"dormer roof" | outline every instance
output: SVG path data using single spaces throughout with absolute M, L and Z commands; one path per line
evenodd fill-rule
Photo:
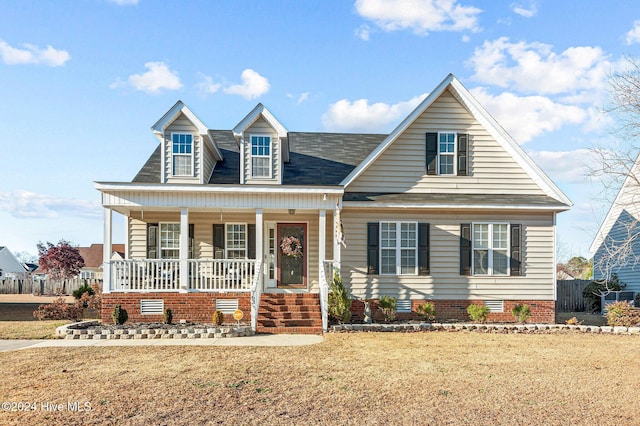
M 265 120 L 277 133 L 279 138 L 286 138 L 288 133 L 286 129 L 270 112 L 266 107 L 260 103 L 232 129 L 235 138 L 238 139 L 242 136 L 244 131 L 254 123 L 262 116 Z

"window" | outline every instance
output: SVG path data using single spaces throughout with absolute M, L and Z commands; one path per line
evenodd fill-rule
M 172 162 L 173 168 L 171 173 L 175 176 L 193 176 L 193 156 L 192 135 L 190 134 L 172 133 Z
M 474 275 L 509 275 L 509 225 L 502 223 L 475 223 L 472 227 L 473 271 Z
M 380 222 L 380 274 L 387 274 L 398 275 L 409 274 L 413 275 L 417 274 L 417 223 L 413 222 Z
M 165 259 L 179 259 L 180 235 L 180 223 L 162 223 L 159 225 L 160 229 L 160 258 Z
M 438 175 L 453 175 L 455 172 L 456 142 L 456 133 L 447 132 L 447 133 L 438 133 Z
M 247 258 L 247 231 L 246 233 L 247 226 L 246 224 L 228 223 L 226 225 L 226 241 L 225 248 L 226 254 L 225 258 L 230 259 Z
M 251 177 L 271 177 L 271 136 L 251 136 Z

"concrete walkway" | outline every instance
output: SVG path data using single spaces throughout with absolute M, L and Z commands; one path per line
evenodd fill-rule
M 247 337 L 219 338 L 179 339 L 164 339 L 92 340 L 78 340 L 58 339 L 36 340 L 0 340 L 0 352 L 11 351 L 25 349 L 59 347 L 85 347 L 89 346 L 104 347 L 127 346 L 250 346 L 257 347 L 280 346 L 302 346 L 320 343 L 324 340 L 321 335 L 305 335 L 279 334 L 273 335 L 261 334 Z

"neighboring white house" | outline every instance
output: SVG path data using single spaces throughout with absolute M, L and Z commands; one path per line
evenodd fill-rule
M 0 278 L 14 278 L 28 271 L 23 263 L 18 260 L 8 248 L 4 246 L 0 246 Z

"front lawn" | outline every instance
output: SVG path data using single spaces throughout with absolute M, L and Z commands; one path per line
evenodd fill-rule
M 324 343 L 306 347 L 99 347 L 30 349 L 0 354 L 3 376 L 0 386 L 0 401 L 36 401 L 37 410 L 22 412 L 0 412 L 0 424 L 328 424 L 332 425 L 355 424 L 493 424 L 598 425 L 639 423 L 637 404 L 637 379 L 640 375 L 640 336 L 561 333 L 552 334 L 486 334 L 475 332 L 429 332 L 425 333 L 374 333 L 326 334 Z M 46 401 L 66 407 L 60 412 L 49 411 Z M 90 411 L 69 410 L 75 406 L 90 407 Z
M 0 339 L 43 339 L 58 338 L 55 332 L 56 328 L 59 326 L 70 323 L 70 321 L 62 320 L 46 320 L 44 321 L 0 321 Z

